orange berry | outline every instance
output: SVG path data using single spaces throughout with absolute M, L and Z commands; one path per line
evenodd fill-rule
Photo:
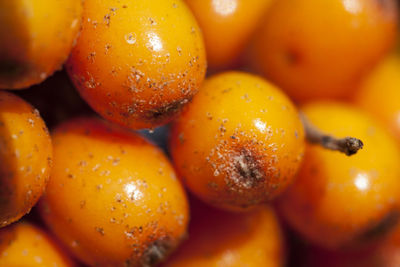
M 215 267 L 221 266 L 228 267 L 239 267 L 243 266 L 252 267 L 273 267 L 283 266 L 283 257 L 284 251 L 283 242 L 283 238 L 279 224 L 273 210 L 267 207 L 256 209 L 245 214 L 230 213 L 214 209 L 195 202 L 191 208 L 192 212 L 191 221 L 189 228 L 189 237 L 165 265 L 167 267 L 200 267 L 204 266 Z
M 394 43 L 397 32 L 397 4 L 396 0 L 295 0 L 280 0 L 273 3 L 268 10 L 254 41 L 251 60 L 256 69 L 298 101 L 303 101 L 318 98 L 344 97 L 350 94 L 358 83 L 385 54 Z
M 0 228 L 18 220 L 29 211 L 36 203 L 44 191 L 50 174 L 51 165 L 52 149 L 51 140 L 46 127 L 37 110 L 20 98 L 10 93 L 4 91 L 0 91 Z
M 223 208 L 236 210 L 243 209 L 266 202 L 274 198 L 284 190 L 292 181 L 301 161 L 304 147 L 304 137 L 303 128 L 296 109 L 289 99 L 277 88 L 258 77 L 240 72 L 228 72 L 213 77 L 207 80 L 198 94 L 172 127 L 170 145 L 172 157 L 178 172 L 182 180 L 192 192 L 208 203 Z
M 311 122 L 322 131 L 338 137 L 355 136 L 361 139 L 364 143 L 364 148 L 355 155 L 348 157 L 336 151 L 327 150 L 319 146 L 307 145 L 303 162 L 296 181 L 278 200 L 278 206 L 283 215 L 290 225 L 307 239 L 323 247 L 334 248 L 369 242 L 391 230 L 399 217 L 400 191 L 400 154 L 395 141 L 380 125 L 360 111 L 344 104 L 325 102 L 316 102 L 305 106 L 303 110 Z
M 82 118 L 61 124 L 53 133 L 54 147 L 54 168 L 44 197 L 40 207 L 41 216 L 54 233 L 72 252 L 75 256 L 87 264 L 97 266 L 142 266 L 153 264 L 163 258 L 176 247 L 185 233 L 188 219 L 188 210 L 186 196 L 168 160 L 159 149 L 139 136 L 96 119 Z
M 83 25 L 81 34 L 68 62 L 67 67 L 71 78 L 80 93 L 93 109 L 109 120 L 134 129 L 151 128 L 166 123 L 179 113 L 181 107 L 189 101 L 197 91 L 204 78 L 206 66 L 205 50 L 201 33 L 193 16 L 188 8 L 182 0 L 137 0 L 133 1 L 123 0 L 111 0 L 107 1 L 91 0 L 86 0 L 84 6 Z
M 82 10 L 82 0 L 42 0 L 28 1 L 14 0 L 8 1 L 0 1 L 0 89 L 15 89 L 26 88 L 34 84 L 38 84 L 54 73 L 56 70 L 60 69 L 68 57 L 80 27 Z
M 19 222 L 10 226 L 0 229 L 0 266 L 9 267 L 35 267 L 48 266 L 69 267 L 76 266 L 60 248 L 47 234 L 37 227 L 32 224 L 24 222 L 23 223 Z
M 385 124 L 385 126 L 400 140 L 400 89 L 400 59 L 398 55 L 391 55 L 376 68 L 367 78 L 362 84 L 361 87 L 354 98 L 354 102 L 362 108 L 369 112 L 378 119 Z
M 249 42 L 252 35 L 254 33 L 261 18 L 273 0 L 186 0 L 186 2 L 191 9 L 198 22 L 203 33 L 207 54 L 207 60 L 210 68 L 217 69 L 231 67 L 238 64 L 242 53 L 244 49 Z

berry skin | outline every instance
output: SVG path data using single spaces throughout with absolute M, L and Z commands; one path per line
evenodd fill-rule
M 32 1 L 18 0 L 6 1 L 0 1 L 0 89 L 16 89 L 27 88 L 32 85 L 40 83 L 57 70 L 61 69 L 68 56 L 77 37 L 81 22 L 82 8 L 82 0 L 38 0 Z
M 164 259 L 178 244 L 186 232 L 188 217 L 188 207 L 185 193 L 167 159 L 159 149 L 136 134 L 92 118 L 79 118 L 64 123 L 57 127 L 53 133 L 54 149 L 54 168 L 44 197 L 39 206 L 42 217 L 51 230 L 76 257 L 91 266 L 148 266 Z
M 200 203 L 193 202 L 191 206 L 191 223 L 189 227 L 189 239 L 182 244 L 175 254 L 166 262 L 165 267 L 200 267 L 204 266 L 215 267 L 223 266 L 226 267 L 239 267 L 243 266 L 252 267 L 277 267 L 284 266 L 284 247 L 283 236 L 276 216 L 273 210 L 268 207 L 264 207 L 242 214 L 226 212 L 212 208 Z
M 54 240 L 51 239 L 44 231 L 30 223 L 24 222 L 19 222 L 10 226 L 0 229 L 0 266 L 11 267 L 40 267 L 45 266 L 72 267 L 76 266 Z
M 278 89 L 259 77 L 239 72 L 228 72 L 209 78 L 205 83 L 199 93 L 172 127 L 170 143 L 171 154 L 178 173 L 189 190 L 206 202 L 219 207 L 231 210 L 242 210 L 272 200 L 284 190 L 292 181 L 302 159 L 304 144 L 304 135 L 303 128 L 296 109 L 289 99 Z
M 260 21 L 265 12 L 274 0 L 186 0 L 186 2 L 191 9 L 198 22 L 203 33 L 207 54 L 207 59 L 209 68 L 214 70 L 228 68 L 237 65 L 241 63 L 241 55 L 248 44 Z
M 359 91 L 355 94 L 354 101 L 355 103 L 365 110 L 369 112 L 378 119 L 400 140 L 400 89 L 400 78 L 398 74 L 400 73 L 400 58 L 398 54 L 393 54 L 385 59 L 366 79 L 361 85 Z
M 398 8 L 396 0 L 324 0 L 280 0 L 274 2 L 270 7 L 260 28 L 256 35 L 251 51 L 252 55 L 250 60 L 254 68 L 280 87 L 290 96 L 297 101 L 302 102 L 319 98 L 340 98 L 349 96 L 361 80 L 389 50 L 393 46 L 397 33 Z
M 206 58 L 202 35 L 194 18 L 189 9 L 182 0 L 137 0 L 133 1 L 123 0 L 111 0 L 107 1 L 91 0 L 86 0 L 84 4 L 83 24 L 81 33 L 68 61 L 66 67 L 73 82 L 81 95 L 93 109 L 108 120 L 133 129 L 152 128 L 166 123 L 179 113 L 182 107 L 189 102 L 198 90 L 205 76 L 206 64 Z
M 43 193 L 47 184 L 51 169 L 52 161 L 52 146 L 50 137 L 47 128 L 38 111 L 29 104 L 19 97 L 5 91 L 0 91 L 0 228 L 16 221 L 31 210 Z
M 303 162 L 295 182 L 278 200 L 279 210 L 290 225 L 306 239 L 322 247 L 334 249 L 355 245 L 366 244 L 375 240 L 392 230 L 399 217 L 400 191 L 400 154 L 395 140 L 375 121 L 359 110 L 344 104 L 329 102 L 315 102 L 304 106 L 303 111 L 313 124 L 324 132 L 340 137 L 351 136 L 356 136 L 364 142 L 364 147 L 355 155 L 348 157 L 336 151 L 332 151 L 313 145 L 307 145 Z

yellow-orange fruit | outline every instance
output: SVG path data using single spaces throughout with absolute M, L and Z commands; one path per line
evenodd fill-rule
M 4 91 L 0 91 L 0 228 L 9 224 L 17 220 L 30 211 L 44 191 L 50 174 L 52 157 L 52 149 L 51 140 L 44 122 L 40 116 L 37 110 L 22 99 L 10 93 Z
M 329 102 L 314 102 L 305 106 L 303 110 L 306 115 L 313 124 L 324 132 L 338 137 L 353 136 L 363 140 L 364 148 L 355 155 L 348 157 L 339 152 L 328 150 L 316 145 L 307 145 L 303 163 L 295 182 L 278 200 L 278 206 L 283 216 L 295 230 L 308 240 L 323 247 L 334 248 L 363 244 L 374 241 L 392 230 L 400 215 L 400 154 L 396 141 L 380 124 L 369 117 L 363 112 L 344 104 Z
M 269 207 L 263 207 L 244 214 L 231 213 L 218 210 L 206 206 L 203 204 L 197 203 L 191 206 L 191 223 L 189 227 L 189 239 L 185 241 L 177 251 L 165 265 L 167 267 L 200 267 L 204 266 L 213 267 L 240 267 L 244 266 L 251 267 L 277 267 L 284 266 L 284 244 L 281 230 L 274 212 Z
M 197 91 L 204 78 L 206 67 L 206 58 L 202 35 L 194 18 L 187 6 L 182 0 L 137 0 L 133 1 L 123 0 L 86 0 L 84 4 L 83 25 L 80 36 L 67 64 L 67 68 L 71 78 L 80 93 L 93 109 L 109 120 L 134 129 L 151 128 L 166 123 L 179 113 L 181 107 L 189 101 Z
M 172 127 L 170 144 L 171 154 L 178 173 L 183 181 L 192 192 L 208 203 L 223 208 L 237 210 L 245 209 L 271 200 L 281 193 L 293 180 L 301 161 L 304 147 L 304 137 L 303 128 L 296 109 L 292 103 L 280 90 L 259 77 L 244 73 L 236 72 L 228 72 L 209 78 L 199 92 Z
M 239 64 L 241 60 L 241 55 L 244 49 L 249 42 L 267 8 L 269 7 L 273 0 L 186 0 L 186 2 L 191 9 L 198 22 L 203 34 L 207 53 L 208 66 L 212 69 L 218 69 L 231 67 Z
M 397 33 L 398 10 L 396 0 L 280 0 L 274 2 L 269 8 L 265 18 L 255 36 L 254 44 L 251 50 L 251 61 L 254 67 L 271 81 L 279 86 L 297 101 L 303 101 L 319 98 L 338 98 L 350 95 L 360 81 L 394 44 Z
M 74 255 L 87 264 L 94 266 L 144 266 L 151 265 L 162 259 L 176 247 L 185 233 L 188 219 L 188 210 L 186 196 L 168 160 L 158 148 L 136 134 L 93 118 L 82 118 L 63 123 L 53 132 L 54 147 L 54 166 L 50 180 L 40 208 L 43 219 L 53 232 Z
M 0 266 L 9 267 L 51 267 L 55 266 L 60 267 L 71 267 L 76 266 L 52 239 L 47 234 L 37 227 L 29 223 L 24 222 L 20 222 L 13 225 L 0 229 Z
M 400 140 L 400 75 L 399 77 L 400 69 L 400 60 L 399 55 L 393 54 L 387 58 L 367 77 L 354 97 L 354 102 L 362 108 L 367 111 L 378 119 Z
M 33 1 L 29 0 L 0 0 L 0 89 L 15 89 L 26 88 L 30 86 L 41 82 L 57 70 L 60 69 L 68 57 L 79 30 L 81 22 L 82 8 L 82 0 L 37 0 Z

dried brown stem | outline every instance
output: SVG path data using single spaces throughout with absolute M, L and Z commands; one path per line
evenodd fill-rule
M 353 137 L 337 138 L 333 136 L 323 133 L 310 122 L 304 114 L 300 112 L 300 116 L 306 133 L 306 138 L 308 142 L 313 144 L 317 144 L 325 148 L 330 150 L 339 151 L 349 156 L 356 154 L 359 150 L 363 148 L 363 142 L 359 139 Z

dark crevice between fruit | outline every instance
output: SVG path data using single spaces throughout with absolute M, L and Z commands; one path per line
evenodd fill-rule
M 385 235 L 391 231 L 397 224 L 400 218 L 400 212 L 396 210 L 391 212 L 390 212 L 381 220 L 376 224 L 373 225 L 368 229 L 361 234 L 356 240 L 361 243 L 368 242 L 381 237 Z
M 9 61 L 5 60 L 0 62 L 0 78 L 3 77 L 8 78 L 6 79 L 15 78 L 13 79 L 23 76 L 28 70 L 26 64 L 13 61 Z

